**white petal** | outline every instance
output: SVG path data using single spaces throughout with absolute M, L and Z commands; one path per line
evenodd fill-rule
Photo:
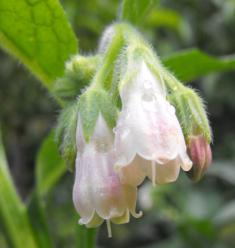
M 142 213 L 141 210 L 139 214 L 136 213 L 135 209 L 137 197 L 137 187 L 135 187 L 128 185 L 123 185 L 123 186 L 125 189 L 125 196 L 128 208 L 133 216 L 137 218 L 141 217 L 142 215 Z
M 90 222 L 86 224 L 86 227 L 89 228 L 94 228 L 100 226 L 104 221 L 104 219 L 103 219 L 95 212 L 93 216 L 93 217 Z M 81 219 L 80 221 L 79 219 L 79 224 L 84 224 L 86 223 L 82 223 Z
M 131 163 L 127 166 L 121 168 L 119 173 L 121 180 L 122 184 L 128 184 L 133 186 L 137 186 L 141 184 L 145 178 L 149 168 L 144 164 L 146 164 L 142 158 L 137 155 Z M 117 169 L 119 168 L 118 166 Z
M 84 150 L 86 143 L 84 139 L 83 127 L 82 129 L 82 127 L 80 114 L 78 114 L 77 128 L 76 131 L 76 139 L 77 153 L 77 157 L 81 157 L 81 156 L 84 151 Z
M 171 182 L 174 182 L 178 177 L 180 169 L 180 164 L 177 157 L 175 159 L 165 164 L 159 164 L 155 163 L 155 183 L 160 185 L 163 184 Z M 153 177 L 152 173 L 152 169 L 150 166 L 150 172 L 148 175 L 148 177 L 152 180 Z
M 112 222 L 116 224 L 121 224 L 128 223 L 130 218 L 129 210 L 127 208 L 126 210 L 122 216 L 114 218 L 111 219 Z
M 73 201 L 76 208 L 76 209 L 81 217 L 80 223 L 85 224 L 89 223 L 91 220 L 94 214 L 95 210 L 94 201 L 92 193 L 92 188 L 90 183 L 90 172 L 89 161 L 86 160 L 88 159 L 81 158 L 80 159 L 76 159 L 76 176 L 73 191 Z

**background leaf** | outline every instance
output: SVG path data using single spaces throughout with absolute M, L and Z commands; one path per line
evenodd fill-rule
M 48 248 L 53 248 L 53 246 L 52 239 L 50 234 L 49 229 L 43 204 L 42 203 L 39 198 L 38 193 L 37 191 L 34 191 L 31 197 L 30 201 L 28 205 L 27 212 L 29 216 L 30 221 L 36 239 L 39 245 L 39 247 Z
M 159 0 L 143 0 L 145 1 L 137 0 L 124 0 L 123 3 L 121 12 L 120 17 L 121 20 L 130 22 L 131 24 L 138 25 L 142 25 L 146 18 L 149 14 L 153 7 L 154 6 L 155 6 L 158 1 Z
M 157 7 L 153 9 L 147 18 L 146 23 L 143 28 L 151 29 L 149 28 L 167 27 L 176 30 L 180 34 L 182 38 L 186 40 L 190 40 L 192 33 L 191 29 L 189 25 L 181 15 L 176 11 L 171 9 L 163 8 L 159 6 L 157 6 Z
M 55 132 L 53 131 L 45 140 L 39 151 L 36 161 L 36 171 L 37 189 L 39 196 L 43 196 L 47 191 L 49 191 L 65 172 L 67 170 L 62 158 L 59 154 L 58 149 L 54 141 Z
M 54 0 L 43 1 L 41 0 L 0 0 L 0 45 L 15 56 L 26 65 L 35 76 L 49 89 L 52 87 L 52 81 L 57 77 L 61 77 L 65 67 L 65 61 L 69 59 L 71 54 L 77 53 L 77 40 L 67 20 L 67 18 L 58 1 Z
M 6 235 L 7 240 L 10 246 L 16 248 L 39 248 L 34 238 L 33 234 L 27 214 L 25 206 L 20 199 L 16 191 L 9 171 L 8 166 L 4 152 L 1 135 L 1 130 L 0 132 L 0 207 L 1 211 L 0 212 L 0 216 L 1 226 Z
M 170 71 L 174 72 L 177 78 L 182 81 L 188 81 L 210 73 L 223 71 L 231 69 L 235 69 L 235 55 L 226 56 L 218 58 L 216 58 L 205 53 L 196 48 L 192 48 L 194 49 L 189 49 L 175 53 L 167 57 L 163 58 L 163 64 L 168 67 Z

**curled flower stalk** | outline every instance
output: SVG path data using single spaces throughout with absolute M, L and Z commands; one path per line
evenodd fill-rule
M 114 167 L 115 171 L 119 171 L 123 182 L 127 182 L 132 185 L 139 185 L 144 179 L 146 175 L 153 180 L 153 185 L 158 184 L 162 184 L 175 181 L 179 175 L 180 166 L 186 171 L 190 170 L 192 163 L 187 154 L 184 138 L 179 122 L 175 114 L 175 109 L 166 99 L 165 89 L 163 80 L 160 74 L 153 73 L 149 68 L 144 60 L 139 71 L 122 89 L 120 93 L 122 104 L 122 109 L 120 113 L 116 128 L 114 147 L 116 156 L 116 162 Z
M 99 113 L 93 132 L 88 143 L 84 140 L 83 131 L 80 118 L 78 118 L 78 124 L 76 134 L 77 151 L 76 166 L 76 176 L 73 191 L 73 200 L 76 208 L 81 217 L 79 224 L 84 224 L 88 227 L 96 227 L 102 224 L 104 220 L 106 220 L 108 229 L 109 237 L 111 237 L 111 230 L 110 221 L 117 224 L 120 224 L 129 222 L 129 212 L 131 212 L 133 216 L 140 217 L 142 213 L 136 214 L 135 209 L 137 194 L 137 187 L 126 184 L 122 184 L 118 175 L 113 169 L 114 162 L 113 151 L 113 141 L 114 137 L 112 130 L 109 128 L 101 114 Z

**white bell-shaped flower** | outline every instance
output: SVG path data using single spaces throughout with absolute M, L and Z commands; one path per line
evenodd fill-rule
M 93 131 L 89 143 L 85 143 L 80 116 L 78 118 L 78 122 L 76 134 L 77 151 L 76 166 L 76 176 L 73 191 L 73 198 L 74 204 L 81 218 L 79 224 L 84 224 L 88 227 L 96 227 L 102 224 L 105 219 L 107 222 L 109 236 L 111 236 L 110 220 L 115 223 L 118 224 L 129 222 L 129 211 L 136 217 L 140 217 L 142 213 L 138 214 L 135 212 L 135 208 L 137 197 L 137 187 L 130 185 L 122 184 L 119 175 L 113 171 L 115 159 L 114 161 L 113 150 L 114 135 L 112 131 L 108 126 L 100 112 Z
M 162 77 L 151 71 L 147 64 L 143 61 L 137 75 L 133 77 L 131 81 L 126 84 L 121 91 L 122 109 L 115 130 L 115 138 L 114 147 L 116 159 L 114 170 L 120 172 L 122 182 L 137 186 L 143 181 L 146 175 L 153 180 L 153 184 L 162 184 L 175 181 L 179 175 L 180 165 L 186 172 L 190 169 L 192 164 L 186 152 L 186 147 L 184 137 L 178 120 L 175 114 L 175 108 L 166 99 L 165 87 Z

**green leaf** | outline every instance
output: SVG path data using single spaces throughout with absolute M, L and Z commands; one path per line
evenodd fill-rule
M 57 146 L 54 141 L 54 137 L 55 135 L 54 130 L 46 139 L 41 147 L 36 160 L 36 171 L 37 189 L 40 197 L 44 195 L 47 191 L 49 191 L 65 172 L 66 171 L 66 167 L 61 156 L 59 154 Z
M 123 2 L 122 9 L 120 17 L 121 20 L 130 22 L 131 24 L 138 25 L 142 25 L 146 18 L 149 14 L 154 6 L 157 4 L 158 0 L 124 0 Z
M 26 206 L 22 202 L 19 197 L 14 186 L 10 173 L 4 151 L 1 136 L 1 130 L 0 132 L 0 221 L 2 229 L 5 234 L 10 247 L 19 248 L 39 248 L 34 237 L 33 233 L 26 210 Z
M 232 69 L 235 69 L 235 55 L 226 56 L 218 58 L 209 55 L 203 52 L 198 49 L 194 48 L 195 49 L 189 49 L 182 51 L 178 52 L 163 59 L 163 64 L 167 67 L 173 72 L 174 72 L 177 78 L 182 81 L 188 81 L 210 73 L 224 71 Z
M 39 247 L 48 248 L 53 248 L 53 245 L 49 230 L 48 223 L 47 225 L 46 215 L 44 211 L 44 207 L 42 203 L 39 198 L 38 193 L 37 191 L 34 191 L 29 202 L 27 211 L 30 219 L 30 222 L 32 226 L 35 237 L 39 245 Z
M 158 6 L 158 7 L 151 12 L 146 21 L 146 28 L 167 27 L 175 30 L 178 31 L 182 38 L 189 39 L 190 39 L 192 33 L 190 27 L 184 19 L 177 11 L 169 9 L 166 9 Z
M 56 77 L 62 77 L 65 66 L 65 62 L 69 59 L 71 54 L 77 54 L 77 40 L 69 24 L 66 16 L 62 8 L 57 0 L 0 0 L 0 45 L 6 50 L 22 61 L 31 72 L 50 90 Z

